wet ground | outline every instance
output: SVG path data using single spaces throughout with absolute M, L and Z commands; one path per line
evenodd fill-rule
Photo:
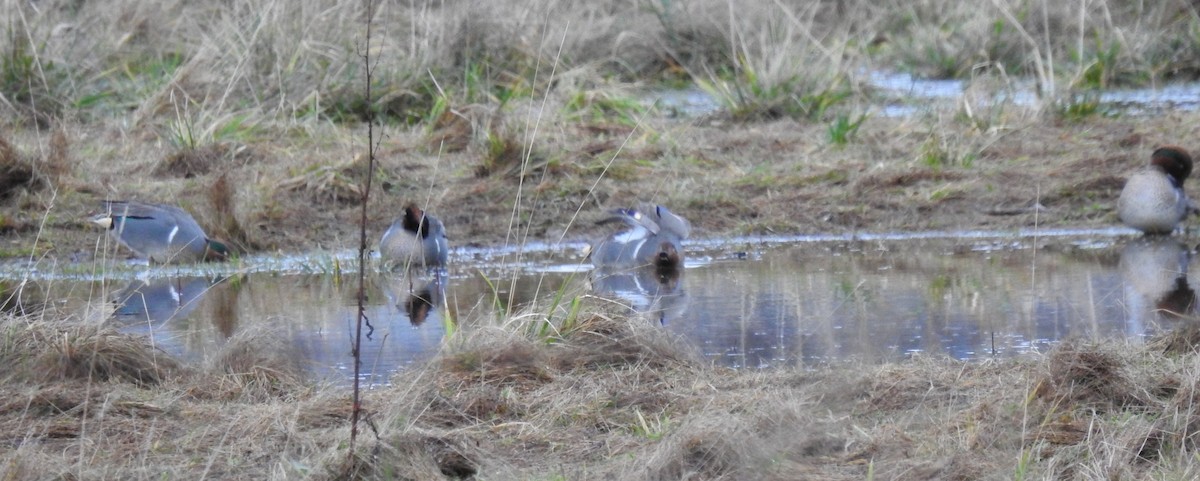
M 1122 229 L 1007 232 L 986 231 L 871 235 L 747 238 L 689 243 L 687 267 L 678 278 L 647 271 L 597 275 L 582 255 L 582 245 L 550 246 L 530 245 L 522 252 L 473 249 L 456 249 L 448 275 L 408 277 L 370 272 L 367 315 L 372 329 L 364 340 L 364 376 L 371 382 L 385 382 L 390 373 L 431 357 L 444 344 L 447 333 L 495 321 L 497 310 L 549 312 L 552 293 L 601 296 L 630 307 L 648 322 L 684 337 L 705 360 L 731 367 L 811 366 L 828 363 L 897 361 L 921 354 L 968 359 L 1013 356 L 1044 349 L 1063 339 L 1119 338 L 1133 342 L 1183 323 L 1195 304 L 1188 237 L 1144 239 Z M 349 271 L 312 273 L 316 266 L 351 265 L 350 256 L 325 254 L 301 258 L 248 259 L 226 272 L 199 272 L 185 268 L 128 268 L 104 280 L 91 280 L 84 274 L 30 277 L 25 291 L 116 310 L 110 320 L 127 332 L 147 335 L 161 348 L 191 362 L 202 362 L 240 332 L 265 329 L 285 340 L 296 358 L 305 360 L 314 376 L 333 380 L 349 378 L 357 276 Z
M 557 128 L 537 130 L 529 155 L 494 156 L 484 139 L 501 135 L 519 153 L 531 119 L 521 110 L 478 123 L 501 122 L 494 132 L 446 127 L 387 127 L 376 167 L 379 181 L 367 205 L 367 236 L 376 240 L 407 203 L 418 203 L 443 221 L 454 246 L 496 246 L 523 240 L 586 242 L 602 232 L 594 223 L 609 209 L 651 202 L 665 205 L 692 220 L 698 238 L 825 232 L 1098 227 L 1117 224 L 1112 208 L 1127 175 L 1144 165 L 1156 145 L 1187 143 L 1200 135 L 1193 84 L 1095 92 L 1095 112 L 1063 117 L 1054 106 L 1032 109 L 1031 87 L 914 79 L 904 74 L 866 75 L 866 101 L 846 113 L 865 120 L 842 144 L 832 141 L 832 119 L 783 119 L 743 123 L 715 113 L 720 105 L 699 89 L 627 95 L 658 108 L 569 121 Z M 358 183 L 365 173 L 359 125 L 320 124 L 301 137 L 266 134 L 241 142 L 217 142 L 185 153 L 117 122 L 69 126 L 61 132 L 63 173 L 53 188 L 31 186 L 12 195 L 0 211 L 0 257 L 37 258 L 61 263 L 86 262 L 95 254 L 99 231 L 85 221 L 104 198 L 176 203 L 195 215 L 210 236 L 224 241 L 244 256 L 352 249 L 359 239 L 357 223 L 362 216 Z M 49 148 L 47 134 L 29 130 L 7 140 L 30 158 Z M 180 157 L 202 164 L 202 171 L 177 170 Z
M 373 272 L 369 277 L 371 334 L 364 349 L 366 376 L 379 383 L 391 372 L 434 355 L 448 332 L 495 320 L 494 312 L 546 311 L 548 294 L 603 295 L 642 313 L 647 321 L 687 338 L 699 354 L 717 364 L 736 367 L 797 366 L 843 362 L 882 362 L 929 354 L 965 359 L 1019 355 L 1071 337 L 1140 339 L 1180 322 L 1176 314 L 1191 313 L 1190 247 L 1168 239 L 1149 245 L 1116 225 L 1111 207 L 1126 174 L 1144 163 L 1152 145 L 1194 137 L 1193 122 L 1176 122 L 1174 116 L 1195 110 L 1196 85 L 1098 93 L 1103 110 L 1125 116 L 1092 118 L 1088 123 L 1044 123 L 1015 130 L 911 121 L 921 112 L 956 111 L 959 105 L 1022 105 L 1033 100 L 1031 87 L 1018 85 L 969 100 L 970 86 L 960 81 L 933 81 L 883 73 L 868 77 L 880 100 L 869 113 L 882 120 L 845 148 L 826 145 L 822 126 L 788 122 L 742 125 L 704 122 L 664 123 L 672 148 L 644 139 L 614 153 L 616 134 L 585 129 L 548 142 L 589 151 L 537 174 L 541 180 L 528 217 L 512 223 L 517 184 L 508 174 L 467 176 L 479 155 L 468 150 L 434 160 L 401 141 L 381 162 L 387 179 L 408 179 L 410 171 L 430 174 L 410 186 L 385 185 L 370 210 L 369 226 L 386 226 L 408 189 L 443 192 L 430 201 L 447 225 L 455 251 L 450 272 L 433 283 Z M 150 335 L 161 348 L 200 363 L 234 335 L 263 328 L 284 338 L 317 377 L 344 379 L 348 370 L 355 295 L 354 255 L 342 250 L 295 255 L 255 253 L 304 251 L 318 245 L 337 250 L 356 243 L 359 207 L 314 191 L 274 192 L 267 213 L 243 207 L 238 215 L 253 249 L 234 265 L 114 268 L 93 253 L 114 251 L 102 233 L 81 225 L 80 195 L 68 194 L 44 226 L 31 216 L 29 223 L 47 230 L 15 230 L 14 246 L 35 239 L 54 248 L 30 268 L 15 258 L 0 275 L 31 298 L 65 304 L 85 302 L 129 332 Z M 665 279 L 644 272 L 598 277 L 591 272 L 580 241 L 558 244 L 527 241 L 521 250 L 494 247 L 521 238 L 581 240 L 599 232 L 591 217 L 609 207 L 648 200 L 668 204 L 691 219 L 701 239 L 688 243 L 689 261 L 682 277 Z M 663 117 L 702 119 L 719 107 L 701 90 L 650 93 Z M 259 175 L 283 160 L 268 155 L 244 166 Z M 827 235 L 727 237 L 746 232 L 834 232 Z M 591 132 L 606 142 L 584 146 L 580 132 Z M 605 165 L 603 177 L 589 170 L 598 159 Z M 897 234 L 862 234 L 863 230 L 891 230 Z M 980 229 L 912 232 L 932 228 Z

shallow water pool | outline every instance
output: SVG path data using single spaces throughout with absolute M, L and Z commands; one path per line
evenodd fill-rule
M 446 277 L 410 279 L 400 275 L 369 273 L 367 315 L 373 329 L 363 341 L 363 378 L 369 382 L 385 383 L 391 373 L 435 356 L 449 330 L 494 321 L 495 300 L 516 308 L 547 301 L 555 291 L 606 296 L 639 312 L 639 318 L 685 339 L 705 360 L 738 368 L 900 361 L 915 355 L 942 355 L 963 359 L 1021 355 L 1066 339 L 1117 338 L 1135 342 L 1183 323 L 1196 302 L 1189 269 L 1193 257 L 1184 238 L 1144 239 L 1117 230 L 1022 233 L 959 232 L 702 241 L 688 245 L 688 267 L 676 278 L 641 272 L 601 276 L 591 271 L 578 246 L 528 246 L 519 259 L 513 250 L 456 250 Z M 268 261 L 248 260 L 234 272 L 197 276 L 195 271 L 162 269 L 136 271 L 126 279 L 29 278 L 50 299 L 99 303 L 116 309 L 110 320 L 126 332 L 147 336 L 159 347 L 190 362 L 204 362 L 238 334 L 264 330 L 317 377 L 338 380 L 350 379 L 357 273 L 313 274 L 252 268 Z

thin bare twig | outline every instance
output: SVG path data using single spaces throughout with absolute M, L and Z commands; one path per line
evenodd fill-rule
M 360 401 L 361 385 L 360 375 L 361 367 L 361 342 L 363 325 L 366 319 L 365 308 L 366 297 L 365 284 L 367 241 L 366 230 L 368 206 L 378 145 L 375 138 L 374 127 L 374 113 L 371 107 L 372 90 L 371 92 L 372 74 L 374 66 L 371 62 L 370 46 L 375 3 L 371 0 L 366 1 L 366 18 L 365 45 L 361 53 L 365 68 L 364 105 L 366 110 L 365 115 L 368 125 L 368 166 L 362 192 L 362 205 L 360 223 L 360 243 L 358 249 L 359 272 L 357 297 L 357 318 L 354 345 L 352 352 L 354 361 L 353 398 L 352 404 L 351 429 L 348 453 L 353 460 L 360 416 L 362 410 Z

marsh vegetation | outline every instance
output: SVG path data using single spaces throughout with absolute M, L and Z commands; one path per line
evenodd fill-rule
M 366 161 L 361 145 L 368 111 L 385 127 L 367 227 L 377 236 L 409 201 L 418 203 L 444 220 L 452 246 L 590 239 L 596 212 L 648 200 L 691 219 L 695 238 L 750 234 L 1111 225 L 1120 184 L 1158 145 L 1199 139 L 1200 114 L 1189 110 L 1120 115 L 1098 100 L 1106 89 L 1195 81 L 1200 71 L 1200 14 L 1186 2 L 885 1 L 787 2 L 664 1 L 382 2 L 372 18 L 377 41 L 366 45 L 364 2 L 248 0 L 185 2 L 0 0 L 0 255 L 31 269 L 105 269 L 114 252 L 84 220 L 102 198 L 178 203 L 242 255 L 354 247 Z M 1142 346 L 1064 344 L 1044 356 L 973 363 L 927 358 L 896 364 L 760 372 L 719 369 L 689 356 L 662 330 L 581 292 L 547 312 L 513 313 L 452 335 L 439 358 L 366 393 L 367 439 L 348 462 L 348 397 L 342 388 L 314 384 L 261 332 L 243 332 L 206 366 L 188 365 L 106 324 L 111 308 L 26 301 L 18 279 L 0 323 L 1 479 L 399 478 L 574 479 L 1030 479 L 1194 478 L 1199 370 L 1189 328 Z M 961 97 L 899 118 L 881 115 L 881 105 L 925 103 L 874 88 L 865 79 L 879 71 L 964 81 Z M 680 117 L 654 101 L 657 90 L 702 89 L 720 109 L 700 118 Z M 371 98 L 364 95 L 363 49 L 379 59 Z M 1019 103 L 1009 94 L 1030 84 L 1035 99 Z
M 345 389 L 302 382 L 296 366 L 267 331 L 249 332 L 229 342 L 223 354 L 204 366 L 180 365 L 140 338 L 123 335 L 85 319 L 39 320 L 5 317 L 0 359 L 6 366 L 0 423 L 6 433 L 3 472 L 7 479 L 72 479 L 106 477 L 129 479 L 294 479 L 610 479 L 1098 479 L 1102 478 L 1189 479 L 1196 475 L 1195 448 L 1197 365 L 1194 328 L 1143 346 L 1062 344 L 1044 356 L 971 363 L 921 357 L 899 364 L 848 366 L 810 370 L 736 371 L 700 363 L 655 325 L 589 301 L 576 321 L 549 336 L 531 335 L 542 316 L 526 316 L 451 339 L 443 354 L 425 368 L 409 370 L 364 394 L 366 427 L 355 462 L 347 462 L 349 399 Z

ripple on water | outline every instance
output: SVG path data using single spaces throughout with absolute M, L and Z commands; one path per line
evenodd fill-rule
M 917 355 L 942 355 L 965 359 L 1035 352 L 1065 337 L 1141 339 L 1170 328 L 1176 321 L 1164 312 L 1162 298 L 1184 307 L 1192 293 L 1187 246 L 1169 238 L 1153 245 L 1124 228 L 996 232 L 962 231 L 696 239 L 686 244 L 689 261 L 681 277 L 628 275 L 597 277 L 576 246 L 537 245 L 521 249 L 455 249 L 453 267 L 433 295 L 426 284 L 391 273 L 368 272 L 368 315 L 374 330 L 363 349 L 365 376 L 383 383 L 391 373 L 428 359 L 440 349 L 452 319 L 492 322 L 495 298 L 516 307 L 542 302 L 557 292 L 582 293 L 591 290 L 645 313 L 645 320 L 687 340 L 712 362 L 736 367 L 809 366 L 832 362 L 889 362 Z M 319 253 L 306 256 L 252 257 L 230 266 L 146 267 L 111 270 L 104 277 L 90 271 L 59 275 L 48 269 L 22 272 L 32 289 L 47 298 L 88 302 L 104 297 L 117 308 L 114 321 L 128 331 L 153 337 L 157 345 L 191 361 L 211 357 L 230 336 L 247 329 L 265 328 L 294 348 L 298 357 L 309 360 L 313 375 L 347 380 L 349 344 L 356 315 L 356 283 L 321 265 L 349 271 L 353 253 Z M 1182 273 L 1182 278 L 1157 279 L 1157 273 Z M 1144 269 L 1132 268 L 1158 262 L 1175 264 Z

